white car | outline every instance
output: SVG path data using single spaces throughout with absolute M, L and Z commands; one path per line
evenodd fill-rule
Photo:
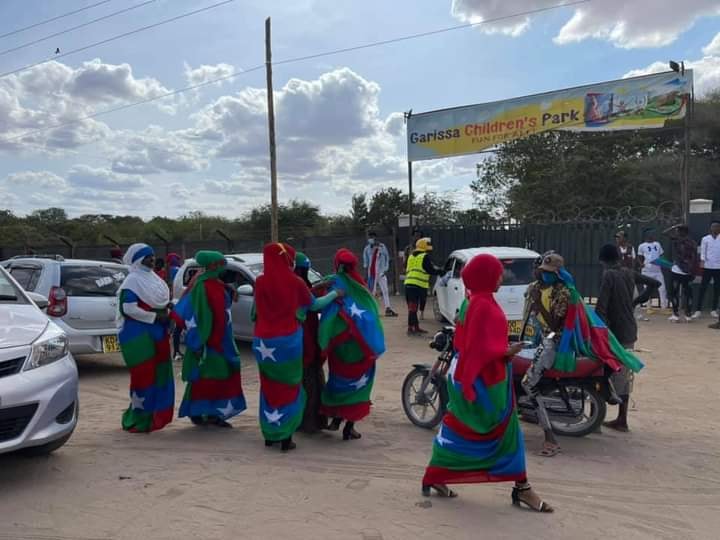
M 461 276 L 462 269 L 474 257 L 481 254 L 491 254 L 500 259 L 505 268 L 503 284 L 495 295 L 496 300 L 503 310 L 508 320 L 510 335 L 519 335 L 522 331 L 525 294 L 529 284 L 534 281 L 533 273 L 535 262 L 540 256 L 537 252 L 523 248 L 507 247 L 482 247 L 457 250 L 450 255 L 444 267 L 445 273 L 443 277 L 438 279 L 433 292 L 433 308 L 436 319 L 454 322 L 465 297 L 465 289 Z M 528 328 L 525 335 L 531 337 L 532 329 Z
M 63 256 L 28 256 L 16 257 L 1 263 L 25 291 L 41 294 L 47 301 L 46 313 L 67 335 L 71 352 L 76 355 L 120 352 L 116 325 L 117 305 L 117 291 L 128 272 L 128 267 L 111 262 L 63 258 Z
M 43 455 L 58 449 L 68 441 L 76 427 L 78 416 L 78 373 L 75 362 L 69 350 L 67 337 L 60 327 L 49 320 L 34 302 L 41 306 L 48 301 L 41 296 L 25 292 L 4 269 L 0 266 L 0 454 L 20 450 L 33 455 Z
M 251 318 L 252 307 L 254 302 L 254 290 L 255 280 L 263 272 L 263 255 L 259 253 L 247 253 L 226 255 L 227 271 L 232 272 L 232 282 L 239 294 L 239 300 L 232 305 L 233 334 L 236 340 L 251 341 L 253 337 L 254 324 Z M 173 282 L 173 298 L 177 301 L 182 295 L 193 276 L 199 271 L 200 267 L 194 259 L 187 259 L 177 273 Z M 319 273 L 311 269 L 308 277 L 313 284 L 323 279 Z

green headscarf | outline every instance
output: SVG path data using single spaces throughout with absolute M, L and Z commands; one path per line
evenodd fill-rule
M 301 252 L 296 252 L 295 263 L 296 268 L 310 268 L 311 264 L 310 260 L 305 254 Z
M 212 329 L 212 314 L 207 297 L 204 282 L 211 279 L 217 279 L 225 268 L 226 263 L 224 255 L 217 251 L 202 251 L 196 252 L 195 261 L 205 269 L 197 278 L 190 293 L 191 297 L 191 302 L 197 316 L 197 328 L 200 334 L 202 342 L 205 343 L 209 337 Z

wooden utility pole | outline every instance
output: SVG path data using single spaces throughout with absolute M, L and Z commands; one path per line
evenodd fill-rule
M 271 19 L 269 16 L 265 22 L 266 75 L 267 96 L 268 106 L 268 122 L 270 165 L 271 187 L 271 242 L 279 242 L 278 211 L 277 186 L 277 173 L 276 150 L 275 127 L 274 101 L 272 73 L 271 32 Z

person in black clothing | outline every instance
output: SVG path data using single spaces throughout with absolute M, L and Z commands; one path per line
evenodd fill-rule
M 408 335 L 415 336 L 428 333 L 419 327 L 418 311 L 425 303 L 430 285 L 431 275 L 443 275 L 443 270 L 434 264 L 431 257 L 432 243 L 430 238 L 421 238 L 416 243 L 415 249 L 409 257 L 407 261 L 406 273 L 404 282 L 406 299 L 408 310 Z
M 621 265 L 621 255 L 616 245 L 608 244 L 601 248 L 599 258 L 605 268 L 597 304 L 595 310 L 625 349 L 633 349 L 637 340 L 637 324 L 634 314 L 635 307 L 648 301 L 660 286 L 660 282 Z M 615 391 L 623 402 L 619 406 L 618 419 L 604 424 L 608 428 L 625 432 L 629 431 L 627 418 L 629 406 L 629 400 L 633 385 L 633 372 L 623 366 L 621 371 L 614 373 L 611 378 Z M 645 287 L 641 295 L 633 299 L 636 286 Z

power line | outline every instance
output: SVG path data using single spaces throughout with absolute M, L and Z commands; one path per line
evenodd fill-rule
M 426 32 L 339 49 L 283 60 L 274 64 L 286 64 L 304 61 L 310 59 L 339 54 L 350 51 L 385 45 L 391 43 L 424 37 L 454 30 L 464 29 L 481 25 L 539 13 L 561 8 L 590 2 L 592 0 L 577 0 L 573 2 L 557 4 L 537 9 L 520 12 L 479 22 L 462 25 Z M 230 74 L 149 98 L 93 113 L 74 120 L 30 131 L 13 137 L 0 140 L 0 142 L 11 142 L 38 133 L 71 125 L 90 119 L 109 114 L 183 93 L 264 68 L 264 63 L 245 70 L 235 71 Z M 207 9 L 231 2 L 231 0 L 225 1 L 203 9 Z M 71 54 L 78 51 L 72 51 L 65 54 Z M 8 74 L 0 74 L 1 77 Z M 179 17 L 188 16 L 186 14 Z
M 0 51 L 0 56 L 2 56 L 31 46 L 48 40 L 71 32 L 111 18 L 145 6 L 157 1 L 155 0 L 147 0 L 145 2 L 119 10 L 95 19 L 55 33 L 43 37 L 6 50 Z
M 375 47 L 430 36 L 445 33 L 452 31 L 470 28 L 520 17 L 533 15 L 542 13 L 565 7 L 570 7 L 590 2 L 592 0 L 577 0 L 573 1 L 525 11 L 509 15 L 486 19 L 475 23 L 471 23 L 460 25 L 393 38 L 345 48 L 277 61 L 272 63 L 275 65 L 280 65 L 298 62 Z
M 14 35 L 55 21 L 90 9 L 113 1 L 114 0 L 104 0 L 94 4 L 72 11 L 33 24 L 4 34 L 0 35 L 0 39 Z
M 10 71 L 2 73 L 0 73 L 0 78 L 19 73 L 50 62 L 71 55 L 126 37 L 182 19 L 191 16 L 199 14 L 230 3 L 236 0 L 224 0 L 224 1 L 189 12 L 149 25 L 144 26 L 79 48 L 63 53 L 55 55 L 51 58 Z

